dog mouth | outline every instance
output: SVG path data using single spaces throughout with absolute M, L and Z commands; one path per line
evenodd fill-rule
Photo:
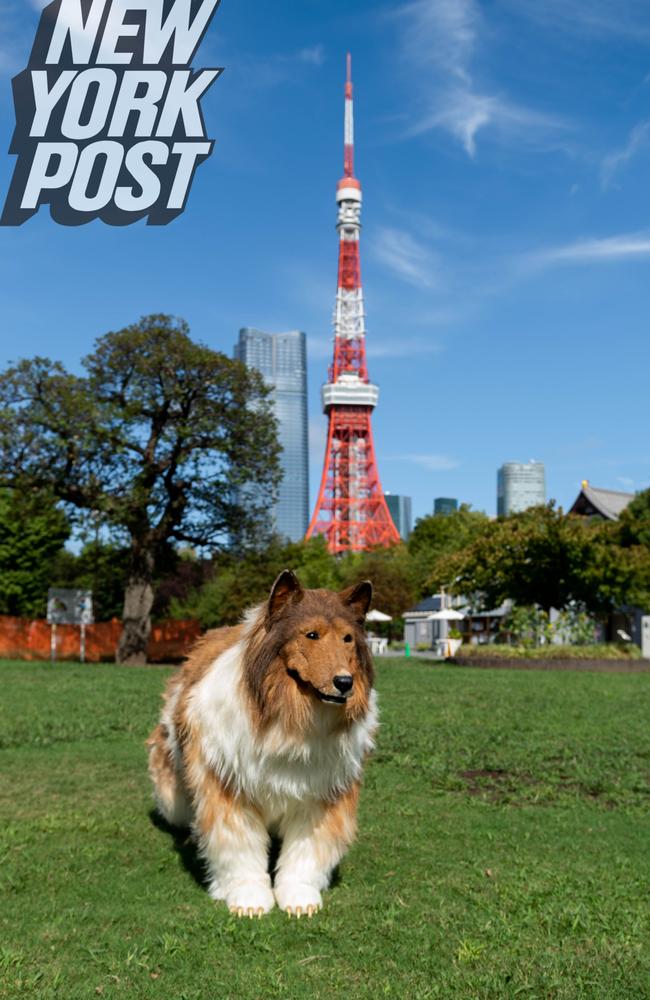
M 288 675 L 303 689 L 310 689 L 318 698 L 321 702 L 339 705 L 344 705 L 347 701 L 347 696 L 343 695 L 326 694 L 316 687 L 310 682 L 304 679 L 297 670 L 291 668 L 287 668 Z
M 345 704 L 347 700 L 347 696 L 337 695 L 339 696 L 325 694 L 314 687 L 317 697 L 323 702 L 337 704 L 341 705 Z

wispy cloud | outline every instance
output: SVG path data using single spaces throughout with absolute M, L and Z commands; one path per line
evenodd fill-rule
M 495 87 L 482 85 L 477 81 L 473 65 L 485 31 L 483 15 L 476 0 L 415 0 L 397 9 L 395 16 L 401 32 L 399 49 L 402 59 L 419 81 L 420 93 L 415 120 L 407 130 L 408 135 L 420 134 L 435 128 L 443 128 L 458 140 L 470 157 L 475 157 L 478 132 L 489 128 L 503 140 L 540 144 L 568 126 L 560 117 L 527 107 L 496 91 Z
M 644 42 L 650 37 L 647 0 L 504 0 L 514 13 L 526 16 L 535 23 L 554 31 L 569 32 L 588 37 L 602 38 L 608 41 L 615 35 Z
M 392 227 L 380 227 L 370 241 L 370 250 L 377 259 L 397 277 L 417 287 L 429 289 L 438 284 L 439 261 L 436 254 L 407 231 Z
M 413 453 L 396 456 L 385 456 L 383 460 L 390 461 L 405 461 L 418 466 L 430 472 L 450 471 L 459 467 L 461 462 L 444 454 L 418 453 Z
M 388 358 L 406 358 L 414 356 L 436 355 L 443 349 L 439 343 L 430 339 L 403 337 L 397 337 L 391 340 L 378 339 L 373 335 L 368 345 L 368 351 L 371 359 Z M 331 360 L 333 352 L 333 337 L 308 337 L 308 357 L 313 360 Z
M 308 47 L 302 48 L 296 53 L 295 57 L 298 61 L 319 67 L 322 66 L 325 60 L 325 51 L 322 43 Z
M 625 166 L 639 151 L 648 146 L 650 139 L 650 119 L 636 125 L 632 130 L 624 147 L 611 153 L 602 160 L 601 178 L 604 189 L 609 186 L 618 170 Z
M 650 257 L 650 231 L 641 233 L 621 234 L 604 238 L 583 239 L 564 245 L 549 248 L 529 254 L 523 260 L 524 267 L 535 268 L 556 265 L 589 262 L 601 262 Z

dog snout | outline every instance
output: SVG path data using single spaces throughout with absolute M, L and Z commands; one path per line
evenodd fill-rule
M 342 694 L 347 694 L 352 689 L 353 683 L 353 679 L 351 675 L 347 674 L 335 675 L 333 681 L 334 687 Z

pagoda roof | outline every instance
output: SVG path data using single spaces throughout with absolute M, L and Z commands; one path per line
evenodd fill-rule
M 599 516 L 607 520 L 615 521 L 634 498 L 635 494 L 598 488 L 591 486 L 588 481 L 584 481 L 580 492 L 569 512 L 570 513 L 585 516 Z

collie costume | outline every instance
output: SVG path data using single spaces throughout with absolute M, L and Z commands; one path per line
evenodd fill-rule
M 192 827 L 210 876 L 210 894 L 240 916 L 262 916 L 276 904 L 290 915 L 313 915 L 322 905 L 321 893 L 356 833 L 356 812 L 363 761 L 372 748 L 377 722 L 372 663 L 363 627 L 373 590 L 368 581 L 337 594 L 326 590 L 303 590 L 293 572 L 284 571 L 274 583 L 268 602 L 249 611 L 241 625 L 208 632 L 167 687 L 161 721 L 148 740 L 150 770 L 158 810 L 169 824 Z M 280 838 L 282 845 L 272 884 L 268 863 L 271 834 Z

